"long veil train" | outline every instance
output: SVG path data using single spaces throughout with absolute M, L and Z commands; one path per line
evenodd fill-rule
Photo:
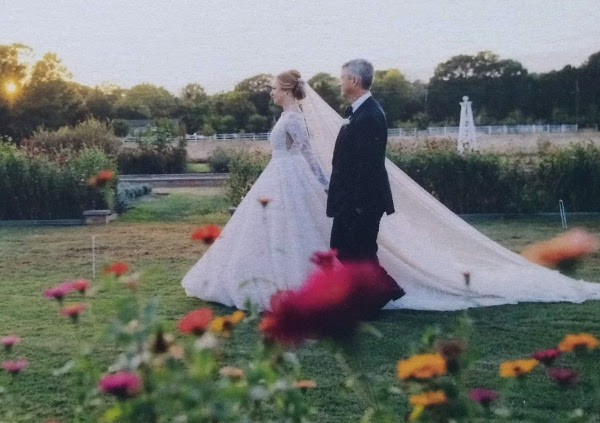
M 557 301 L 580 302 L 590 299 L 600 299 L 600 284 L 574 280 L 554 271 L 532 263 L 488 238 L 469 225 L 429 194 L 387 158 L 386 167 L 390 180 L 396 213 L 382 218 L 378 241 L 380 262 L 390 275 L 398 281 L 407 293 L 403 298 L 388 304 L 385 308 L 402 308 L 440 310 L 455 310 L 471 307 L 532 301 L 537 302 L 553 302 Z M 313 148 L 326 173 L 331 174 L 331 160 L 336 137 L 343 119 L 306 83 L 307 96 L 302 105 Z M 470 284 L 465 283 L 465 272 L 470 273 Z

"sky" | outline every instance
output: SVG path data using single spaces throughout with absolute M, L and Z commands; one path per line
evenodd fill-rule
M 276 73 L 292 68 L 298 69 L 306 80 L 318 72 L 327 72 L 337 77 L 341 65 L 349 59 L 366 57 L 378 69 L 398 68 L 411 80 L 428 81 L 438 64 L 457 54 L 474 54 L 482 50 L 492 50 L 503 58 L 518 60 L 531 72 L 558 70 L 567 65 L 580 66 L 591 54 L 600 51 L 600 0 L 420 0 L 416 1 L 386 0 L 357 1 L 351 0 L 180 0 L 176 1 L 124 0 L 87 1 L 75 0 L 36 1 L 30 0 L 0 0 L 0 44 L 23 43 L 33 48 L 33 54 L 23 59 L 33 61 L 49 51 L 55 52 L 72 74 L 75 81 L 92 86 L 103 83 L 114 83 L 127 88 L 139 83 L 148 82 L 178 93 L 188 82 L 200 83 L 209 94 L 233 89 L 237 82 L 259 73 Z

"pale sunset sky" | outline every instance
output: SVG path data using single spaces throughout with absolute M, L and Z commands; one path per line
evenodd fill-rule
M 176 93 L 187 83 L 198 82 L 210 93 L 232 89 L 237 82 L 259 73 L 275 73 L 291 68 L 297 68 L 307 80 L 320 70 L 337 76 L 341 65 L 349 59 L 361 57 L 371 60 L 377 69 L 398 68 L 411 80 L 429 80 L 437 64 L 457 54 L 474 54 L 481 50 L 492 50 L 504 58 L 519 60 L 531 73 L 558 70 L 567 65 L 580 66 L 591 54 L 600 51 L 600 0 L 479 0 L 475 1 L 423 0 L 408 1 L 296 0 L 181 0 L 177 1 L 121 0 L 90 1 L 72 0 L 37 1 L 29 0 L 0 0 L 0 44 L 22 43 L 34 48 L 33 56 L 23 58 L 32 62 L 48 51 L 56 53 L 71 72 L 75 81 L 92 86 L 105 82 L 115 83 L 127 88 L 142 82 L 150 82 Z

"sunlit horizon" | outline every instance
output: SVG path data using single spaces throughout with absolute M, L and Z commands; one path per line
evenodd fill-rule
M 272 0 L 238 3 L 232 0 L 181 1 L 176 4 L 158 4 L 132 0 L 126 3 L 111 0 L 98 4 L 62 0 L 49 4 L 25 0 L 4 1 L 0 18 L 0 44 L 24 43 L 34 49 L 25 60 L 31 64 L 48 52 L 55 52 L 73 75 L 73 81 L 90 86 L 110 83 L 127 89 L 142 82 L 164 87 L 176 95 L 187 83 L 199 83 L 210 94 L 233 89 L 238 82 L 260 73 L 276 73 L 291 68 L 298 69 L 306 80 L 320 71 L 337 76 L 340 65 L 351 58 L 362 57 L 371 60 L 377 69 L 397 68 L 410 80 L 428 81 L 437 65 L 458 54 L 474 55 L 481 50 L 491 50 L 502 58 L 519 61 L 531 74 L 563 69 L 566 65 L 581 66 L 590 55 L 600 50 L 599 12 L 595 0 L 575 0 L 567 3 L 559 0 L 506 1 L 499 3 L 474 3 L 464 0 L 451 3 L 436 1 L 381 2 L 374 5 L 342 0 L 295 2 Z

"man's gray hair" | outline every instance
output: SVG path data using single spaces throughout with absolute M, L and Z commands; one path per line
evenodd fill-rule
M 369 90 L 373 82 L 374 72 L 374 68 L 372 64 L 368 61 L 364 59 L 355 59 L 349 61 L 342 66 L 343 69 L 348 69 L 349 73 L 357 77 L 361 82 L 362 89 Z

